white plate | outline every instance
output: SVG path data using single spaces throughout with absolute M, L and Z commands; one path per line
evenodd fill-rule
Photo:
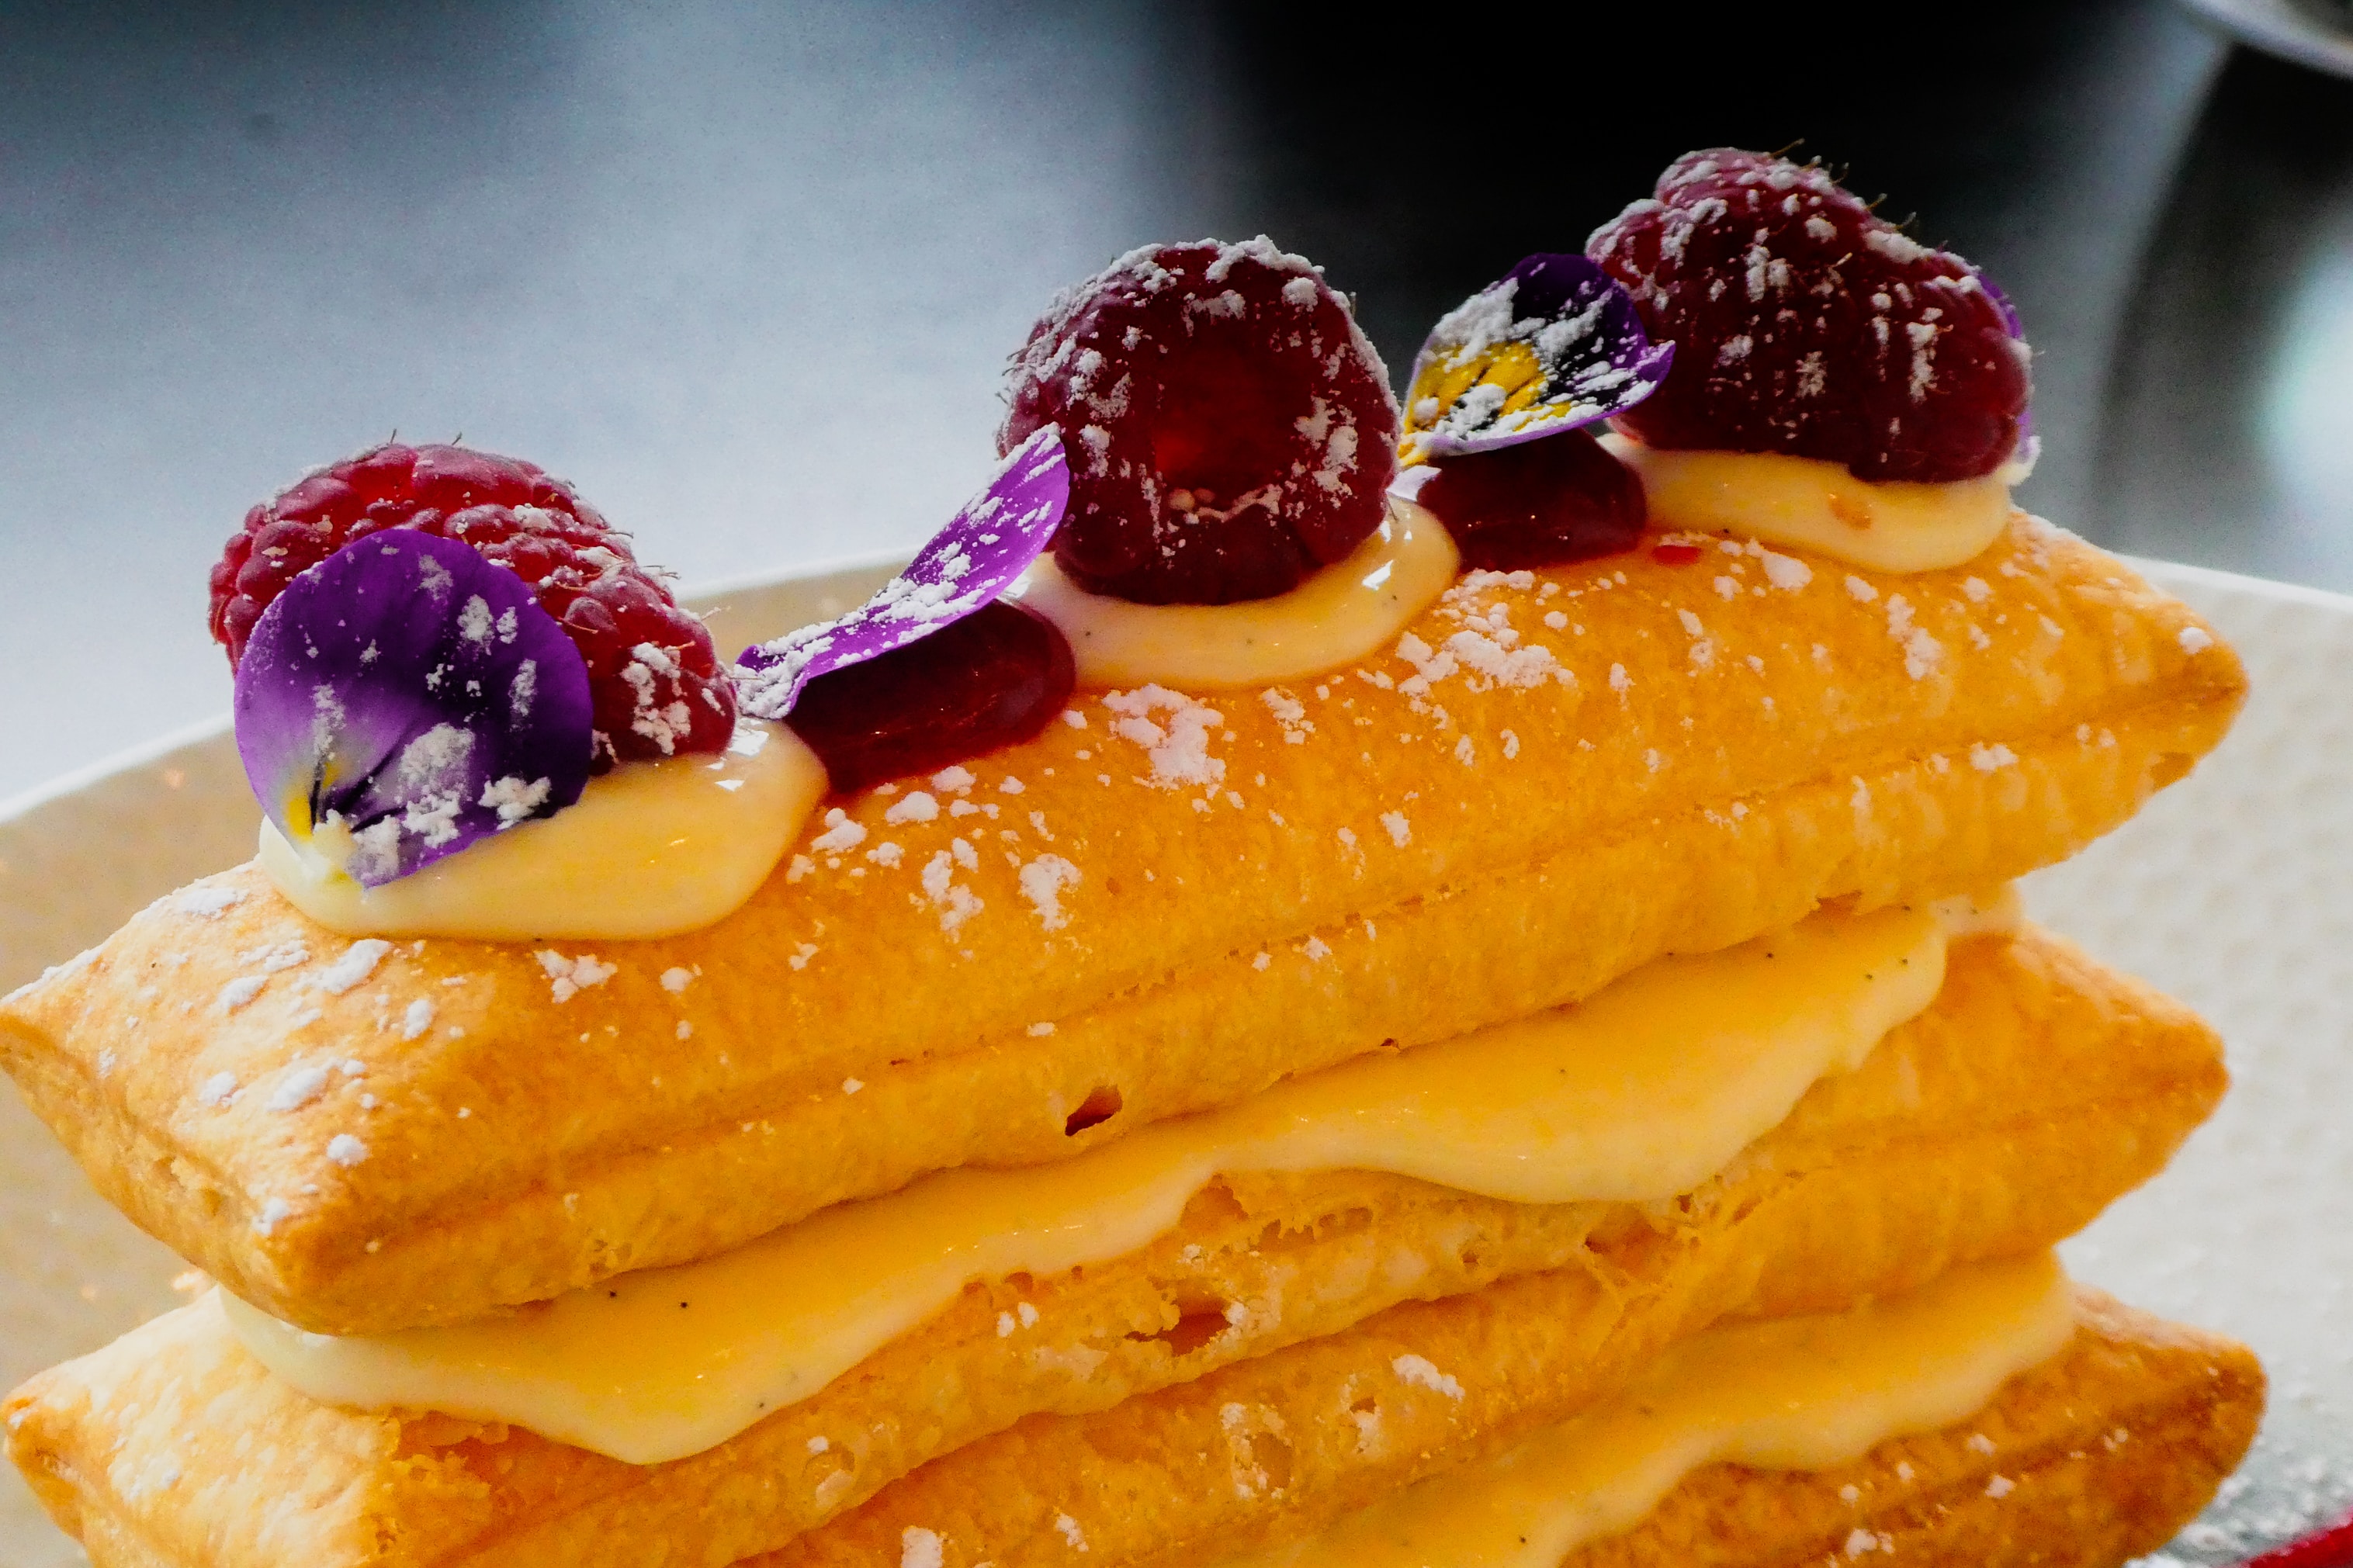
M 2173 1549 L 2188 1562 L 2225 1562 L 2294 1533 L 2353 1500 L 2353 1068 L 2347 1048 L 2353 998 L 2353 599 L 2189 568 L 2151 563 L 2145 571 L 2209 615 L 2247 659 L 2256 689 L 2243 720 L 2218 754 L 2117 834 L 2028 883 L 2036 915 L 2196 1005 L 2224 1031 L 2237 1083 L 2230 1099 L 2159 1182 L 2125 1200 L 2066 1250 L 2072 1269 L 2140 1305 L 2242 1335 L 2260 1351 L 2274 1377 L 2274 1405 L 2254 1460 L 2212 1515 Z M 0 807 L 0 992 L 99 940 L 150 899 L 250 855 L 257 817 L 225 726 L 215 722 Z M 182 1265 L 102 1203 L 11 1091 L 0 1095 L 0 1384 L 96 1346 L 175 1301 L 169 1283 Z M 881 584 L 893 563 L 871 559 L 698 595 L 728 650 L 848 607 Z M 0 1537 L 8 1568 L 63 1568 L 79 1554 L 47 1524 L 11 1468 L 0 1482 Z

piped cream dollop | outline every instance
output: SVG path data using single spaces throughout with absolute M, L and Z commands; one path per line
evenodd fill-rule
M 1176 1226 L 1188 1199 L 1221 1172 L 1378 1170 L 1518 1203 L 1664 1199 L 1699 1185 L 1782 1119 L 1820 1078 L 1858 1067 L 1887 1030 L 1924 1011 L 1942 984 L 1947 932 L 1937 913 L 1924 908 L 1816 916 L 1791 930 L 1715 953 L 1657 960 L 1581 1004 L 1391 1056 L 1370 1056 L 1281 1085 L 1229 1110 L 1155 1124 L 1054 1165 L 941 1172 L 885 1197 L 833 1206 L 738 1249 L 687 1265 L 626 1274 L 512 1314 L 463 1325 L 343 1339 L 302 1332 L 232 1299 L 224 1302 L 240 1340 L 287 1383 L 329 1404 L 425 1409 L 512 1424 L 634 1463 L 660 1462 L 705 1450 L 825 1384 L 947 1305 L 973 1279 L 1057 1273 L 1132 1253 Z
M 1268 599 L 1219 605 L 1141 605 L 1084 591 L 1061 574 L 1050 555 L 1041 557 L 1008 595 L 1053 622 L 1071 646 L 1081 688 L 1122 688 L 1155 683 L 1187 690 L 1237 689 L 1304 678 L 1338 668 L 1385 647 L 1455 580 L 1461 562 L 1451 537 L 1437 517 L 1409 500 L 1391 495 L 1384 523 L 1348 556 L 1284 594 Z
M 2059 1354 L 2074 1330 L 2071 1290 L 2053 1257 L 2043 1255 L 1956 1268 L 1921 1289 L 1841 1313 L 1727 1325 L 1699 1333 L 1661 1355 L 1630 1387 L 1573 1420 L 1541 1432 L 1505 1455 L 1411 1485 L 1303 1543 L 1229 1561 L 1229 1568 L 1549 1568 L 1577 1547 L 1633 1527 L 1693 1469 L 1725 1460 L 1763 1469 L 1820 1470 L 1853 1461 L 1887 1438 L 1948 1426 L 1984 1408 L 2007 1380 Z
M 635 939 L 670 935 L 715 923 L 740 907 L 773 869 L 828 788 L 820 758 L 783 724 L 744 719 L 725 751 L 623 764 L 590 781 L 575 805 L 547 818 L 527 821 L 390 883 L 369 889 L 343 871 L 327 828 L 299 847 L 264 820 L 258 862 L 281 893 L 306 915 L 335 932 L 354 936 L 435 936 L 494 941 L 569 938 Z
M 1642 479 L 1650 526 L 1662 531 L 1724 534 L 1813 551 L 1850 564 L 1897 574 L 1957 567 L 1978 555 L 2001 533 L 2012 513 L 2007 472 L 1954 483 L 1868 482 L 1856 479 L 1842 464 L 1783 455 L 1653 448 L 1614 433 L 1601 437 L 1602 444 Z

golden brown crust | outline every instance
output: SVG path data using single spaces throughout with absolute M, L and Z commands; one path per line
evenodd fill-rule
M 318 1489 L 309 1533 L 270 1545 L 321 1568 L 491 1568 L 638 1563 L 647 1540 L 693 1541 L 715 1562 L 785 1542 L 927 1460 L 1043 1410 L 1071 1416 L 1183 1395 L 1172 1382 L 1249 1373 L 1281 1347 L 1334 1333 L 1363 1352 L 1357 1321 L 1398 1300 L 1484 1294 L 1524 1320 L 1506 1408 L 1573 1405 L 1676 1336 L 1724 1313 L 1810 1311 L 1925 1279 L 1956 1261 L 2047 1246 L 2155 1171 L 2221 1093 L 2219 1045 L 2189 1013 L 2041 933 L 1958 942 L 1935 1006 L 1890 1036 L 1859 1071 L 1821 1084 L 1725 1175 L 1671 1205 L 1514 1205 L 1362 1172 L 1230 1179 L 1197 1198 L 1180 1228 L 1134 1257 L 1056 1278 L 971 1288 L 955 1306 L 822 1392 L 702 1457 L 637 1469 L 517 1432 L 322 1411 L 269 1377 L 191 1310 L 30 1384 L 10 1405 L 18 1462 L 122 1529 L 173 1542 L 207 1541 L 222 1564 L 270 1560 L 256 1521 L 295 1479 Z M 301 1431 L 269 1463 L 190 1440 L 178 1412 L 197 1406 L 218 1432 Z M 192 1489 L 126 1500 L 112 1489 L 147 1442 L 185 1468 Z M 1493 1315 L 1443 1304 L 1430 1354 L 1450 1366 L 1471 1353 L 1444 1325 Z M 1039 1321 L 1000 1338 L 997 1316 L 1026 1300 Z M 1390 1364 L 1395 1350 L 1353 1363 L 1348 1376 Z M 1294 1427 L 1320 1417 L 1284 1406 L 1277 1414 Z
M 1571 1552 L 1562 1568 L 1798 1568 L 1892 1551 L 1897 1561 L 1955 1568 L 2112 1568 L 2164 1542 L 2203 1507 L 2251 1443 L 2263 1409 L 2263 1374 L 2252 1353 L 2234 1342 L 2154 1319 L 2079 1286 L 2076 1334 L 2060 1356 L 2010 1381 L 1985 1411 L 1947 1429 L 1881 1444 L 1857 1463 L 1808 1475 L 1715 1464 L 1693 1473 L 1633 1530 Z M 909 1526 L 939 1535 L 946 1568 L 1067 1563 L 1066 1517 L 1089 1542 L 1090 1560 L 1125 1568 L 1209 1568 L 1248 1547 L 1303 1540 L 1343 1514 L 1301 1469 L 1302 1445 L 1265 1407 L 1228 1405 L 1219 1447 L 1242 1501 L 1222 1507 L 1229 1531 L 1202 1530 L 1205 1494 L 1166 1432 L 1120 1409 L 1098 1420 L 1089 1447 L 1127 1458 L 1116 1493 L 1096 1490 L 1100 1478 L 1054 1470 L 1072 1456 L 1054 1436 L 1072 1424 L 1039 1421 L 942 1459 L 881 1493 L 855 1513 L 737 1568 L 797 1568 L 890 1561 Z M 1493 1431 L 1417 1461 L 1421 1475 L 1510 1445 Z M 1385 1425 L 1398 1401 L 1386 1386 L 1374 1406 Z M 1355 1508 L 1389 1489 L 1357 1487 Z
M 2077 1334 L 2061 1356 L 2012 1380 L 1985 1412 L 1941 1431 L 1883 1442 L 1853 1464 L 1817 1472 L 1763 1472 L 1727 1463 L 1695 1470 L 1633 1530 L 1570 1552 L 1560 1568 L 1802 1568 L 1883 1552 L 1915 1568 L 2112 1568 L 2163 1545 L 2205 1506 L 2251 1444 L 2263 1407 L 2264 1376 L 2251 1351 L 2229 1339 L 2163 1321 L 2082 1286 L 2076 1288 Z
M 987 759 L 967 798 L 935 789 L 936 818 L 902 821 L 909 793 L 853 798 L 839 834 L 861 843 L 773 879 L 741 913 L 708 930 L 661 942 L 552 944 L 617 970 L 564 1002 L 531 945 L 405 944 L 340 995 L 311 987 L 350 947 L 305 922 L 246 868 L 203 885 L 243 900 L 209 916 L 162 900 L 94 954 L 0 1004 L 0 1058 L 111 1200 L 248 1299 L 304 1327 L 353 1333 L 460 1319 L 623 1270 L 708 1254 L 839 1199 L 889 1190 L 932 1168 L 1050 1160 L 1150 1120 L 1222 1102 L 1388 1041 L 1417 1044 L 1580 996 L 1659 952 L 1717 947 L 1792 921 L 1828 898 L 1879 902 L 1980 889 L 2080 848 L 2214 744 L 2241 700 L 2240 667 L 2188 611 L 2080 542 L 2022 520 L 1984 556 L 1954 572 L 1878 577 L 1817 560 L 1803 588 L 1773 589 L 1745 558 L 1678 568 L 1637 554 L 1544 578 L 1467 579 L 1416 630 L 1458 668 L 1430 683 L 1397 656 L 1298 689 L 1299 720 L 1247 692 L 1220 695 L 1204 745 L 1224 770 L 1214 787 L 1149 783 L 1187 760 L 1181 742 L 1153 762 L 1145 717 L 1081 700 L 1087 721 Z M 1472 668 L 1505 656 L 1499 612 L 1524 658 L 1543 648 L 1571 679 L 1501 684 Z M 269 1108 L 292 1072 L 347 1061 L 322 1095 L 289 1111 Z M 1070 1113 L 1103 1085 L 1120 1090 L 1121 1114 L 1082 1138 L 1065 1134 Z M 1059 857 L 1080 877 L 1039 903 L 1040 856 Z M 357 1165 L 326 1157 L 338 1133 L 366 1143 Z

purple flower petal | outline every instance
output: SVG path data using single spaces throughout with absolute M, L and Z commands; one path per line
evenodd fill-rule
M 2004 290 L 1981 270 L 1972 268 L 1979 285 L 1996 306 L 2002 317 L 2010 336 L 2015 339 L 2023 339 L 2022 321 L 2013 302 Z
M 894 650 L 972 614 L 997 599 L 1045 550 L 1068 507 L 1070 479 L 1060 431 L 1049 424 L 1003 459 L 993 478 L 921 552 L 905 570 L 863 605 L 839 619 L 797 629 L 783 637 L 747 648 L 738 660 L 739 700 L 743 710 L 763 719 L 784 720 L 808 680 Z
M 579 799 L 592 758 L 592 706 L 586 664 L 575 645 L 516 575 L 460 542 L 396 529 L 358 539 L 292 581 L 259 619 L 237 671 L 234 701 L 237 742 L 249 780 L 269 817 L 298 846 L 308 840 L 368 887 L 392 881 L 518 822 L 550 815 Z
M 1585 255 L 1541 253 L 1523 258 L 1508 274 L 1440 319 L 1416 357 L 1406 407 L 1404 450 L 1409 461 L 1493 449 L 1591 425 L 1624 412 L 1657 390 L 1672 362 L 1672 344 L 1651 345 L 1630 295 Z M 1535 396 L 1506 413 L 1504 403 L 1533 375 Z M 1501 382 L 1489 377 L 1499 368 L 1506 373 Z
M 2021 317 L 2008 294 L 1981 269 L 1971 268 L 1980 286 L 2000 311 L 2010 337 L 2022 343 L 2025 340 Z M 2039 453 L 2039 442 L 2034 433 L 2031 396 L 2029 403 L 2018 417 L 2017 457 L 2031 470 Z

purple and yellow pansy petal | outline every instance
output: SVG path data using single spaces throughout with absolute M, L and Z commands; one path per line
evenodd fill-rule
M 267 816 L 290 840 L 326 855 L 364 885 L 376 886 L 411 873 L 487 836 L 574 804 L 586 782 L 592 755 L 593 722 L 587 672 L 578 649 L 512 571 L 485 560 L 467 544 L 399 529 L 360 538 L 292 581 L 259 618 L 237 668 L 235 689 L 236 740 L 248 777 Z
M 1658 388 L 1672 361 L 1672 344 L 1651 344 L 1630 295 L 1588 258 L 1576 253 L 1542 253 L 1523 258 L 1507 275 L 1440 319 L 1417 355 L 1408 394 L 1400 453 L 1407 464 L 1501 447 L 1596 424 L 1632 407 Z

